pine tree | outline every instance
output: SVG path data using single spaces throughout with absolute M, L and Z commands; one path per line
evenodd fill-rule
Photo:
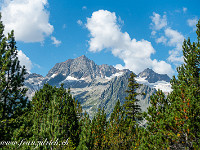
M 140 87 L 140 84 L 137 83 L 135 79 L 136 75 L 132 72 L 130 75 L 128 87 L 128 90 L 125 91 L 129 94 L 127 97 L 125 97 L 126 100 L 124 104 L 124 108 L 127 116 L 129 118 L 133 121 L 137 121 L 142 120 L 141 113 L 141 109 L 139 105 L 138 104 L 139 100 L 135 97 L 138 95 L 143 95 L 143 93 L 137 93 L 136 90 L 137 89 Z
M 158 148 L 163 149 L 200 149 L 200 129 L 199 131 L 200 123 L 200 20 L 197 25 L 197 42 L 191 43 L 189 38 L 183 42 L 183 52 L 184 64 L 177 68 L 178 73 L 177 78 L 173 76 L 171 83 L 173 91 L 167 97 L 159 90 L 155 95 L 151 97 L 151 105 L 148 110 L 147 121 L 148 119 L 148 124 L 147 129 L 148 135 L 146 139 L 149 143 L 143 143 L 140 145 L 146 146 L 150 149 L 154 149 Z
M 170 147 L 170 142 L 173 142 L 171 138 L 173 132 L 172 132 L 174 124 L 171 124 L 172 120 L 173 119 L 169 116 L 172 110 L 171 109 L 169 101 L 166 97 L 164 93 L 162 91 L 158 90 L 154 95 L 150 97 L 150 101 L 151 105 L 148 109 L 148 113 L 143 113 L 145 114 L 145 118 L 147 121 L 147 126 L 146 131 L 144 131 L 141 133 L 146 135 L 144 139 L 143 137 L 142 140 L 139 145 L 140 148 L 144 148 L 145 147 L 149 149 L 166 149 Z
M 51 85 L 45 84 L 42 89 L 35 93 L 35 95 L 32 99 L 31 105 L 32 104 L 33 105 L 31 114 L 29 116 L 32 120 L 32 125 L 31 129 L 32 133 L 32 137 L 26 140 L 33 141 L 45 141 L 46 139 L 49 141 L 54 141 L 58 140 L 60 142 L 68 140 L 68 143 L 70 140 L 70 145 L 59 145 L 60 143 L 56 145 L 39 145 L 38 147 L 42 148 L 43 149 L 66 149 L 71 147 L 72 148 L 77 146 L 79 142 L 79 127 L 78 116 L 76 112 L 78 111 L 75 105 L 75 99 L 73 99 L 71 95 L 69 89 L 68 92 L 63 88 L 62 84 L 60 88 L 52 87 Z M 30 147 L 28 148 L 32 148 L 34 147 Z
M 191 149 L 198 149 L 200 144 L 200 129 L 199 131 L 200 123 L 200 21 L 199 19 L 197 26 L 197 42 L 195 42 L 191 43 L 190 38 L 189 38 L 183 42 L 183 50 L 184 64 L 177 68 L 177 72 L 178 72 L 177 78 L 173 77 L 171 81 L 173 91 L 172 92 L 169 96 L 170 102 L 172 107 L 174 111 L 173 112 L 174 122 L 177 126 L 177 130 L 173 132 L 177 135 L 178 141 L 172 146 L 176 147 L 180 146 Z
M 0 141 L 10 141 L 14 131 L 19 128 L 22 124 L 22 121 L 19 119 L 24 113 L 28 103 L 29 103 L 25 94 L 26 94 L 27 89 L 23 87 L 24 85 L 24 76 L 26 73 L 25 66 L 21 67 L 17 56 L 17 49 L 15 40 L 14 35 L 14 31 L 10 32 L 7 37 L 3 34 L 4 30 L 4 26 L 2 22 L 3 21 L 0 21 L 0 136 Z M 1 15 L 0 18 L 1 19 Z
M 88 114 L 85 112 L 83 117 L 80 121 L 81 131 L 79 138 L 80 136 L 80 141 L 78 146 L 77 149 L 78 150 L 87 150 L 92 149 L 93 145 L 92 138 L 91 121 Z
M 127 138 L 126 129 L 125 115 L 123 109 L 124 108 L 120 105 L 120 101 L 118 100 L 116 104 L 109 120 L 109 124 L 106 131 L 106 136 L 108 148 L 113 150 L 118 149 L 127 149 L 127 145 L 126 138 Z
M 106 138 L 105 134 L 107 133 L 105 133 L 107 126 L 106 115 L 104 111 L 104 109 L 99 108 L 97 112 L 92 121 L 91 125 L 92 135 L 92 139 L 93 147 L 90 149 L 107 149 L 106 146 Z

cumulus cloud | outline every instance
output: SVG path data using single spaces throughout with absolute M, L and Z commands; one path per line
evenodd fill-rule
M 174 47 L 174 49 L 169 51 L 169 55 L 170 55 L 168 58 L 168 60 L 176 64 L 179 63 L 183 63 L 182 50 L 182 45 L 184 40 L 184 36 L 179 32 L 170 28 L 167 28 L 165 31 L 166 38 L 167 36 L 168 38 L 169 39 L 167 43 L 169 47 L 170 46 Z
M 153 11 L 153 16 L 149 17 L 153 20 L 152 21 L 151 25 L 153 30 L 159 30 L 167 26 L 167 19 L 166 15 L 161 16 L 158 14 L 154 12 Z
M 21 67 L 22 66 L 26 66 L 24 67 L 28 70 L 26 71 L 30 73 L 31 70 L 33 65 L 32 64 L 31 60 L 28 58 L 30 57 L 28 57 L 20 50 L 18 50 L 18 58 L 20 62 Z
M 26 42 L 43 42 L 45 37 L 51 35 L 54 29 L 52 25 L 49 22 L 49 13 L 45 8 L 48 4 L 47 0 L 5 0 L 1 7 L 2 19 L 5 26 L 5 33 L 7 33 L 14 29 L 15 33 L 16 40 Z
M 156 43 L 161 43 L 166 44 L 167 40 L 166 37 L 162 36 L 161 37 L 156 39 Z
M 167 24 L 167 16 L 165 15 L 162 17 L 158 14 L 154 12 L 152 18 L 151 16 L 152 21 L 151 26 L 153 25 L 152 29 L 153 31 L 151 32 L 155 32 L 155 29 L 158 33 L 158 30 L 163 31 L 164 31 L 164 35 L 163 35 L 160 37 L 156 37 L 154 33 L 154 36 L 156 43 L 161 43 L 167 46 L 173 47 L 173 49 L 171 50 L 169 50 L 169 55 L 168 60 L 176 65 L 183 63 L 182 50 L 182 45 L 184 40 L 184 36 L 179 32 L 176 30 L 170 28 Z
M 196 18 L 192 18 L 194 19 L 188 19 L 187 22 L 189 26 L 193 28 L 193 31 L 196 31 L 196 24 L 198 23 L 198 19 Z
M 119 65 L 121 64 L 116 65 L 117 68 L 127 68 L 131 70 L 136 73 L 138 73 L 142 71 L 147 68 L 151 68 L 155 71 L 159 73 L 163 73 L 167 74 L 171 76 L 173 72 L 173 71 L 170 65 L 163 61 L 152 60 L 150 57 L 155 51 L 150 42 L 143 39 L 139 41 L 138 42 L 135 38 L 131 39 L 130 35 L 126 32 L 123 33 L 120 28 L 120 26 L 117 21 L 118 21 L 117 17 L 116 17 L 115 13 L 112 13 L 106 10 L 100 10 L 93 13 L 91 17 L 92 18 L 87 18 L 87 22 L 86 26 L 87 28 L 90 32 L 89 50 L 92 52 L 99 52 L 105 49 L 107 49 L 111 50 L 112 54 L 117 57 L 118 57 L 124 61 L 125 65 L 125 66 Z
M 62 42 L 58 40 L 53 36 L 51 36 L 51 40 L 53 41 L 52 44 L 56 45 L 57 48 L 61 43 Z
M 165 31 L 166 38 L 167 37 L 169 38 L 168 45 L 170 46 L 172 46 L 177 47 L 175 48 L 181 50 L 182 48 L 182 44 L 184 40 L 184 36 L 179 32 L 170 28 L 167 28 Z

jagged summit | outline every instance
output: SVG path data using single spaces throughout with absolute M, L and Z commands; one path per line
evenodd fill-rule
M 89 59 L 84 55 L 81 56 L 76 58 L 77 59 Z
M 128 86 L 128 80 L 131 71 L 127 69 L 119 70 L 111 66 L 105 64 L 99 65 L 95 64 L 95 62 L 91 60 L 84 55 L 74 59 L 69 59 L 61 63 L 57 63 L 48 73 L 45 77 L 37 74 L 30 74 L 26 76 L 25 82 L 25 86 L 29 88 L 27 95 L 29 96 L 30 100 L 36 91 L 43 87 L 44 84 L 47 83 L 53 86 L 59 87 L 64 82 L 64 88 L 70 88 L 72 93 L 75 98 L 77 98 L 82 105 L 84 111 L 86 111 L 92 116 L 96 111 L 100 107 L 105 107 L 105 111 L 109 116 L 114 108 L 116 102 L 119 98 L 121 103 L 123 103 L 127 93 L 125 92 Z M 155 73 L 152 69 L 146 69 L 137 76 L 139 76 L 137 80 L 140 84 L 145 84 L 139 88 L 139 93 L 146 93 L 146 96 L 140 97 L 139 96 L 141 108 L 145 111 L 149 105 L 149 99 L 150 95 L 154 93 L 157 87 L 165 88 L 167 83 L 164 82 L 170 80 L 167 75 L 162 75 Z M 149 83 L 151 82 L 155 82 L 160 81 L 161 82 L 155 83 Z M 163 82 L 160 80 L 164 80 Z
M 114 74 L 121 71 L 117 69 L 112 66 L 106 65 L 98 65 L 94 63 L 95 62 L 91 60 L 84 55 L 74 59 L 68 59 L 68 60 L 64 62 L 58 63 L 48 72 L 47 77 L 50 77 L 59 75 L 66 76 L 64 77 L 70 76 L 78 79 L 85 78 L 89 78 L 93 79 L 97 77 L 109 77 L 113 74 Z
M 166 74 L 159 74 L 153 71 L 152 69 L 148 68 L 146 69 L 137 75 L 139 76 L 137 77 L 146 78 L 146 81 L 147 79 L 149 83 L 154 83 L 158 81 L 163 81 L 161 80 L 168 82 L 170 82 L 170 77 Z

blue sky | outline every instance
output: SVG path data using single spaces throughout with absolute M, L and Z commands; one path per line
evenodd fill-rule
M 181 46 L 184 39 L 190 37 L 192 41 L 196 41 L 195 25 L 200 18 L 200 13 L 199 8 L 200 0 L 195 0 L 191 1 L 187 0 L 165 0 L 161 1 L 157 0 L 143 0 L 139 1 L 129 0 L 78 0 L 61 0 L 57 1 L 53 0 L 1 0 L 1 5 L 2 19 L 5 25 L 5 33 L 9 32 L 11 29 L 15 29 L 15 35 L 19 52 L 19 58 L 22 64 L 25 64 L 29 72 L 33 73 L 37 73 L 45 76 L 52 67 L 57 63 L 65 61 L 70 58 L 74 58 L 85 55 L 99 65 L 104 64 L 112 65 L 120 69 L 127 68 L 138 74 L 148 67 L 159 73 L 165 73 L 171 76 L 176 73 L 176 67 L 183 62 L 181 50 Z

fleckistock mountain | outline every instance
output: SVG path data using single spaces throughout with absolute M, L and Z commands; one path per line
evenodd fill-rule
M 38 89 L 42 88 L 42 87 L 46 82 L 53 86 L 60 86 L 63 82 L 65 88 L 70 88 L 72 94 L 82 105 L 83 111 L 88 112 L 92 117 L 96 111 L 100 107 L 104 107 L 107 114 L 109 116 L 113 109 L 118 98 L 123 105 L 125 98 L 128 94 L 124 91 L 128 88 L 128 79 L 131 71 L 127 69 L 121 70 L 116 69 L 112 66 L 104 65 L 98 65 L 83 55 L 75 59 L 70 59 L 64 62 L 58 63 L 51 69 L 45 77 L 37 74 L 29 74 L 26 76 L 25 85 L 28 89 L 28 95 L 30 99 Z M 138 96 L 138 99 L 140 99 L 140 104 L 143 111 L 146 111 L 149 105 L 149 99 L 152 94 L 158 89 L 162 89 L 166 93 L 170 92 L 170 78 L 166 75 L 157 74 L 152 70 L 147 68 L 143 72 L 139 73 L 136 79 L 139 83 L 143 84 L 138 90 L 138 92 L 146 93 L 146 96 Z

